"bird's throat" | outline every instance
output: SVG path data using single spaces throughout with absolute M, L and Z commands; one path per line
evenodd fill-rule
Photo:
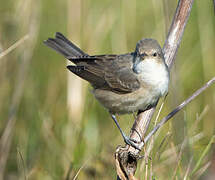
M 145 83 L 156 88 L 158 88 L 159 92 L 160 90 L 162 95 L 163 94 L 168 90 L 169 79 L 169 75 L 168 70 L 165 65 L 164 62 L 161 62 L 154 59 L 145 59 L 144 61 L 140 62 L 137 66 L 137 72 L 139 72 L 140 79 Z

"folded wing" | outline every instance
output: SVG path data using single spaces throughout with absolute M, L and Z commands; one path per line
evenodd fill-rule
M 140 84 L 136 75 L 133 71 L 132 68 L 132 57 L 134 57 L 130 54 L 126 54 L 124 55 L 105 55 L 93 56 L 83 57 L 71 58 L 70 60 L 76 64 L 78 65 L 76 66 L 68 66 L 69 71 L 70 70 L 77 75 L 84 79 L 88 81 L 92 84 L 94 88 L 97 88 L 109 90 L 113 91 L 117 93 L 128 93 L 137 90 L 140 86 Z M 78 71 L 75 69 L 79 69 Z
M 74 66 L 67 66 L 68 69 L 75 74 L 91 83 L 94 88 L 109 90 L 120 94 L 128 93 L 136 90 L 141 86 L 136 75 L 132 70 L 133 58 L 132 54 L 116 55 L 106 55 L 90 56 L 84 52 L 60 33 L 56 33 L 55 38 L 50 38 L 44 42 L 45 44 L 64 56 L 75 64 Z

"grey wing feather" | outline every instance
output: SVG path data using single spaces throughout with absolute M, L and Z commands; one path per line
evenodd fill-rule
M 133 73 L 128 71 L 128 69 L 123 69 L 118 72 L 110 73 L 112 74 L 108 73 L 106 74 L 105 79 L 107 81 L 108 85 L 112 87 L 113 89 L 117 89 L 121 91 L 130 92 L 137 90 L 140 86 L 140 84 L 138 80 L 133 74 Z
M 90 56 L 84 52 L 74 44 L 71 42 L 64 36 L 61 33 L 57 32 L 54 38 L 50 38 L 43 42 L 48 46 L 55 50 L 71 61 L 77 65 L 75 66 L 66 66 L 70 71 L 82 78 L 88 81 L 92 84 L 94 88 L 98 88 L 113 91 L 117 93 L 128 93 L 133 91 L 139 88 L 140 86 L 139 82 L 135 74 L 132 70 L 133 58 L 132 54 L 119 55 L 104 55 Z
M 113 91 L 117 93 L 128 93 L 137 90 L 140 86 L 138 79 L 135 74 L 132 70 L 132 57 L 129 53 L 128 54 L 119 56 L 115 55 L 104 55 L 94 56 L 82 57 L 72 58 L 71 61 L 72 61 L 79 66 L 83 66 L 84 70 L 80 72 L 76 73 L 73 70 L 72 72 L 90 82 L 94 87 L 95 88 L 105 89 Z
M 126 55 L 127 56 L 123 56 L 117 61 L 115 61 L 111 68 L 108 68 L 105 73 L 105 79 L 109 85 L 110 86 L 115 89 L 119 89 L 121 91 L 127 92 L 131 92 L 136 90 L 140 87 L 140 83 L 135 73 L 133 72 L 132 67 L 133 63 L 132 62 L 132 56 Z
M 91 73 L 93 72 L 88 71 L 86 67 L 84 66 L 73 66 L 69 65 L 71 66 L 67 66 L 68 69 L 75 74 L 91 83 L 94 88 L 96 88 L 103 87 L 105 84 L 106 83 L 103 78 L 100 77 L 95 74 Z

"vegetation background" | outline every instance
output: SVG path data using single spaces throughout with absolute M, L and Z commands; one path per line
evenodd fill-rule
M 60 0 L 44 1 L 36 0 L 0 0 L 0 123 L 0 179 L 12 180 L 17 179 L 40 179 L 44 180 L 59 179 L 73 179 L 77 174 L 79 179 L 116 179 L 114 156 L 115 148 L 124 142 L 106 110 L 93 98 L 90 85 L 66 70 L 67 61 L 61 56 L 44 45 L 43 41 L 49 37 L 53 37 L 56 31 L 61 32 L 85 51 L 90 54 L 119 54 L 133 51 L 137 41 L 144 37 L 156 38 L 163 45 L 177 5 L 177 1 L 165 0 L 154 0 L 150 1 L 144 0 Z M 215 171 L 213 159 L 215 159 L 214 149 L 215 117 L 215 86 L 211 86 L 162 128 L 154 142 L 148 163 L 143 159 L 139 164 L 136 176 L 141 179 L 145 177 L 159 179 L 205 179 Z M 215 75 L 215 20 L 212 0 L 204 1 L 195 1 L 177 56 L 171 75 L 171 82 L 168 96 L 158 120 L 164 116 L 206 82 Z M 119 116 L 119 122 L 127 134 L 133 123 L 134 116 L 130 115 Z

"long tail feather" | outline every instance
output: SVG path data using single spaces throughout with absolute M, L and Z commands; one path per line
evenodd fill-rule
M 47 46 L 53 49 L 64 56 L 64 57 L 68 58 L 75 57 L 88 56 L 87 54 L 83 52 L 83 51 L 70 41 L 63 35 L 61 33 L 57 32 L 55 36 L 55 38 L 50 38 L 44 42 Z

